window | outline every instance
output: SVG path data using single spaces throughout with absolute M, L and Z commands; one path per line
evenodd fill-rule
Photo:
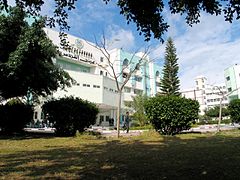
M 228 92 L 231 92 L 232 90 L 232 88 L 228 88 Z
M 131 88 L 125 87 L 124 90 L 124 92 L 129 93 L 131 92 Z
M 227 76 L 226 79 L 228 82 L 230 80 L 230 76 Z
M 108 88 L 106 87 L 104 87 L 104 90 L 108 90 Z
M 103 62 L 104 60 L 104 58 L 102 57 L 100 57 L 100 62 Z
M 124 59 L 123 64 L 123 66 L 128 66 L 129 62 L 128 59 Z
M 140 82 L 142 81 L 142 77 L 135 76 L 135 78 L 134 76 L 135 81 Z
M 196 81 L 196 85 L 198 85 L 198 81 Z
M 100 75 L 103 75 L 103 71 L 100 71 Z
M 159 77 L 160 74 L 159 71 L 156 71 L 156 77 Z
M 100 88 L 100 86 L 98 85 L 93 85 L 93 88 Z
M 90 87 L 90 84 L 83 84 L 83 87 Z
M 110 120 L 109 116 L 106 116 L 106 121 L 109 122 L 109 118 Z
M 104 120 L 104 116 L 100 115 L 100 120 L 99 125 L 101 125 L 101 124 Z
M 134 89 L 134 94 L 142 94 L 142 90 Z
M 123 78 L 125 78 L 127 77 L 127 73 L 123 73 L 122 77 L 123 75 Z
M 80 84 L 78 83 L 75 85 L 80 86 Z
M 105 72 L 105 76 L 107 76 L 107 74 L 109 73 Z

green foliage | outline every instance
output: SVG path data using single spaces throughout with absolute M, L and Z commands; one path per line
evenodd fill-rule
M 137 121 L 139 125 L 142 126 L 146 125 L 148 122 L 148 120 L 145 114 L 145 109 L 144 105 L 148 98 L 146 94 L 142 95 L 143 94 L 138 94 L 137 96 L 133 97 L 133 101 L 132 102 L 127 104 L 127 106 L 131 107 L 132 109 L 133 107 L 134 112 L 132 118 L 136 123 Z
M 33 110 L 32 106 L 23 104 L 20 100 L 16 99 L 12 99 L 4 105 L 0 105 L 0 125 L 1 133 L 5 134 L 9 134 L 22 132 L 24 127 L 32 120 L 33 116 Z
M 120 13 L 127 19 L 127 23 L 134 22 L 136 25 L 140 35 L 143 33 L 146 41 L 149 41 L 152 36 L 157 39 L 163 42 L 163 34 L 167 31 L 169 26 L 167 22 L 165 22 L 164 15 L 164 9 L 169 9 L 172 14 L 179 14 L 184 16 L 187 24 L 191 26 L 195 23 L 199 23 L 201 21 L 199 19 L 201 15 L 200 13 L 203 12 L 213 15 L 217 15 L 224 14 L 225 20 L 231 23 L 236 17 L 236 20 L 240 19 L 239 2 L 237 1 L 219 1 L 215 0 L 209 1 L 210 0 L 193 1 L 185 1 L 171 0 L 167 1 L 159 0 L 153 0 L 149 1 L 145 0 L 138 0 L 137 2 L 130 0 L 119 0 L 115 2 L 120 9 Z M 68 17 L 68 11 L 74 9 L 76 0 L 56 0 L 52 2 L 55 3 L 52 11 L 53 16 L 48 16 L 46 24 L 52 27 L 59 25 L 61 31 L 68 30 L 69 28 L 67 21 Z M 15 0 L 16 4 L 23 9 L 26 9 L 30 15 L 34 15 L 38 14 L 41 10 L 45 0 L 38 1 L 26 0 Z M 0 0 L 0 12 L 8 9 L 9 0 Z M 111 0 L 103 0 L 106 4 Z
M 145 106 L 146 110 L 146 114 L 152 124 L 157 131 L 162 134 L 169 135 L 174 135 L 184 130 L 188 130 L 198 117 L 199 105 L 197 101 L 180 97 L 178 96 L 158 96 L 151 98 L 146 102 Z
M 235 99 L 231 101 L 228 107 L 230 115 L 231 118 L 233 122 L 240 122 L 240 99 Z
M 218 125 L 218 120 L 208 120 L 204 121 L 201 121 L 195 124 L 199 125 L 203 125 L 210 124 L 208 125 L 212 124 L 210 125 L 214 124 L 216 125 L 217 123 Z M 228 124 L 232 123 L 232 120 L 230 119 L 223 119 L 222 121 L 221 119 L 221 124 Z
M 219 117 L 219 113 L 220 107 L 218 106 L 214 106 L 216 107 L 211 108 L 208 110 L 207 110 L 205 114 L 209 117 Z M 228 116 L 229 114 L 229 112 L 227 108 L 223 107 L 222 108 L 222 117 Z
M 77 130 L 80 132 L 84 132 L 84 128 L 88 127 L 96 122 L 97 115 L 98 113 L 98 109 L 95 104 L 83 100 L 79 98 L 69 97 L 64 97 L 66 98 L 54 99 L 50 100 L 43 105 L 43 111 L 46 116 L 46 119 L 50 121 L 49 122 L 53 123 L 55 128 L 56 128 L 56 135 L 59 136 L 73 136 L 75 135 Z
M 37 95 L 45 96 L 50 94 L 54 91 L 58 89 L 58 87 L 63 88 L 66 86 L 70 86 L 73 81 L 67 73 L 53 64 L 52 60 L 57 54 L 56 48 L 43 30 L 44 22 L 41 18 L 37 20 L 30 26 L 23 18 L 27 15 L 18 8 L 10 8 L 8 16 L 0 15 L 0 80 L 1 88 L 0 86 L 1 96 L 5 98 L 5 99 L 14 97 L 25 96 L 30 93 Z
M 165 54 L 165 60 L 163 70 L 163 78 L 160 84 L 160 86 L 162 93 L 169 96 L 170 95 L 175 95 L 180 96 L 179 89 L 180 91 L 179 85 L 180 87 L 180 82 L 177 74 L 179 69 L 177 62 L 178 59 L 176 53 L 176 49 L 171 38 L 169 38 L 166 45 Z

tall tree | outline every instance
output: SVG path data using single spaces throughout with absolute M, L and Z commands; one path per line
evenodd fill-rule
M 174 45 L 173 41 L 170 37 L 167 41 L 166 45 L 165 54 L 165 60 L 163 70 L 163 78 L 160 84 L 160 88 L 164 95 L 175 95 L 179 96 L 180 95 L 179 90 L 180 90 L 179 85 L 180 87 L 180 82 L 178 77 L 178 73 L 179 67 L 177 61 L 178 59 L 176 53 L 176 49 Z
M 18 8 L 10 8 L 8 15 L 0 15 L 0 85 L 0 96 L 6 99 L 8 98 L 25 96 L 28 94 L 41 95 L 43 96 L 48 95 L 59 88 L 63 88 L 66 86 L 70 86 L 73 81 L 69 74 L 54 65 L 53 58 L 56 56 L 57 50 L 45 33 L 43 29 L 44 23 L 41 18 L 35 21 L 32 25 L 28 25 L 25 19 L 26 15 L 22 9 Z
M 134 52 L 131 57 L 118 72 L 117 67 L 119 67 L 118 62 L 115 58 L 111 59 L 111 55 L 107 49 L 107 44 L 106 39 L 104 33 L 102 39 L 101 43 L 96 42 L 96 46 L 90 43 L 87 43 L 99 49 L 105 58 L 106 58 L 108 66 L 106 67 L 99 64 L 98 65 L 102 68 L 107 71 L 110 77 L 114 79 L 118 93 L 119 97 L 118 98 L 117 121 L 117 137 L 119 137 L 120 133 L 120 125 L 121 109 L 122 97 L 123 91 L 125 86 L 133 75 L 139 70 L 140 70 L 140 67 L 145 65 L 150 62 L 147 58 L 148 52 L 149 54 L 149 50 L 147 47 L 145 50 L 142 54 L 137 56 Z M 121 82 L 119 80 L 122 75 L 123 78 Z M 134 62 L 135 57 L 137 60 L 138 58 L 137 62 Z M 124 72 L 127 70 L 129 72 Z
M 163 35 L 167 30 L 169 26 L 164 17 L 164 9 L 169 9 L 172 14 L 179 14 L 185 17 L 186 23 L 191 26 L 195 23 L 199 23 L 201 14 L 203 12 L 213 15 L 219 15 L 224 14 L 225 20 L 231 23 L 234 19 L 240 19 L 240 2 L 236 0 L 197 0 L 193 1 L 166 0 L 150 0 L 152 1 L 144 0 L 138 0 L 137 2 L 132 0 L 117 0 L 116 3 L 120 8 L 120 13 L 127 19 L 127 23 L 134 22 L 136 25 L 140 35 L 142 33 L 147 41 L 153 36 L 154 38 L 159 39 L 163 42 Z M 47 23 L 50 27 L 54 27 L 57 23 L 62 31 L 70 29 L 67 23 L 68 15 L 68 10 L 71 10 L 75 8 L 77 0 L 54 0 L 55 4 L 53 10 L 52 16 L 47 17 Z M 30 0 L 15 0 L 17 6 L 27 10 L 31 15 L 37 15 L 41 10 L 43 5 L 46 0 L 40 0 L 36 1 Z M 9 0 L 0 0 L 0 10 L 7 9 Z M 101 0 L 107 3 L 112 0 Z

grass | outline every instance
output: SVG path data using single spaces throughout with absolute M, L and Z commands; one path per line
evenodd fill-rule
M 116 139 L 116 138 L 105 139 L 98 136 L 86 135 L 78 135 L 77 137 L 69 138 L 43 137 L 20 137 L 12 138 L 0 137 L 0 179 L 175 179 L 238 179 L 240 175 L 240 130 L 222 132 L 217 134 L 184 134 L 172 137 L 166 136 L 161 136 L 152 131 L 146 132 L 141 136 Z

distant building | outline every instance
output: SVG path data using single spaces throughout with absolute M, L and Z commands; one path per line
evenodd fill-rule
M 188 98 L 193 99 L 198 101 L 200 105 L 200 113 L 201 115 L 205 114 L 205 111 L 216 106 L 219 106 L 221 98 L 222 98 L 222 105 L 225 106 L 228 104 L 228 101 L 226 96 L 227 92 L 226 87 L 224 83 L 213 85 L 211 85 L 207 84 L 207 78 L 203 76 L 197 76 L 195 80 L 195 87 L 191 89 L 185 90 L 181 92 L 182 96 Z
M 228 97 L 229 101 L 233 100 L 234 99 L 239 99 L 240 97 L 240 65 L 238 64 L 236 64 L 224 70 L 225 83 L 227 88 L 228 94 L 229 94 Z

